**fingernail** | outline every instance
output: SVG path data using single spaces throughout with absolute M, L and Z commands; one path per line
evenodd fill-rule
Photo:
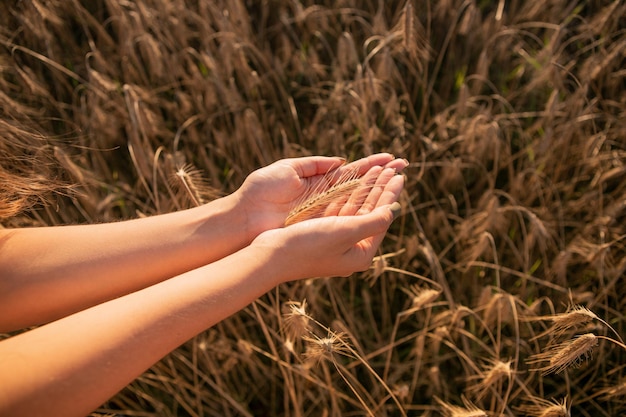
M 394 221 L 397 218 L 401 213 L 402 208 L 400 203 L 398 202 L 394 202 L 389 208 L 392 213 Z

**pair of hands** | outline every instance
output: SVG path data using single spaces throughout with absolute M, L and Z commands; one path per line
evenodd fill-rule
M 372 259 L 394 217 L 390 206 L 397 201 L 404 185 L 404 177 L 397 174 L 409 165 L 405 159 L 395 159 L 393 155 L 381 153 L 344 165 L 344 159 L 328 157 L 309 157 L 281 160 L 252 173 L 236 193 L 246 216 L 247 233 L 253 246 L 268 249 L 280 262 L 282 281 L 319 276 L 346 276 L 356 271 L 361 271 L 370 267 Z M 328 172 L 336 168 L 340 170 L 355 171 L 369 187 L 367 192 L 355 192 L 344 205 L 333 207 L 326 217 L 309 220 L 286 227 L 282 227 L 289 212 L 313 184 Z

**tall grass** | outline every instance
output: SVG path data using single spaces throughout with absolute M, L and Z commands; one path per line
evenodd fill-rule
M 392 2 L 324 1 L 200 1 L 32 0 L 0 4 L 0 107 L 3 120 L 45 137 L 38 160 L 45 160 L 52 180 L 75 185 L 6 224 L 59 224 L 107 221 L 179 210 L 235 190 L 251 170 L 280 158 L 315 154 L 340 155 L 353 159 L 383 150 L 410 159 L 401 217 L 392 227 L 371 270 L 345 279 L 317 279 L 282 285 L 240 313 L 201 334 L 158 363 L 94 414 L 98 415 L 225 416 L 455 415 L 614 416 L 625 413 L 626 354 L 618 344 L 625 331 L 626 199 L 625 3 L 618 1 L 585 1 L 457 0 Z M 561 373 L 543 373 L 532 361 L 578 341 L 594 342 L 593 356 L 577 355 L 578 367 L 564 366 Z M 307 310 L 306 333 L 293 335 L 293 306 Z M 3 167 L 10 172 L 24 174 L 27 157 Z M 21 152 L 3 128 L 3 152 Z M 573 311 L 589 320 L 570 322 L 561 319 Z

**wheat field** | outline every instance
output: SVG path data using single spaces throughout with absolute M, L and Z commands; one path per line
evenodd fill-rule
M 21 0 L 0 3 L 0 162 L 8 175 L 31 175 L 33 187 L 21 196 L 30 208 L 4 222 L 7 227 L 115 221 L 184 209 L 234 191 L 252 170 L 281 158 L 309 155 L 337 155 L 353 160 L 379 151 L 409 159 L 401 216 L 394 222 L 370 270 L 347 278 L 314 279 L 282 285 L 247 308 L 181 346 L 94 412 L 93 416 L 544 416 L 616 416 L 626 414 L 626 283 L 626 5 L 623 1 L 421 0 L 396 1 L 202 0 Z M 25 143 L 39 149 L 25 156 Z

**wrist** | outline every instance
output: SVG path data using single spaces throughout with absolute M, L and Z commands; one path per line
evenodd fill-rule
M 258 232 L 255 233 L 254 223 L 252 213 L 249 212 L 248 207 L 249 205 L 240 189 L 239 189 L 225 197 L 225 205 L 229 211 L 229 216 L 225 220 L 229 222 L 234 228 L 233 232 L 239 235 L 243 243 L 242 247 L 250 244 L 258 234 Z
M 247 231 L 247 217 L 242 209 L 236 196 L 231 194 L 208 203 L 195 209 L 194 232 L 198 237 L 203 253 L 212 253 L 212 261 L 216 260 L 233 253 L 248 245 L 250 242 Z
M 290 245 L 284 229 L 274 229 L 262 233 L 253 240 L 248 248 L 258 255 L 258 259 L 264 259 L 271 268 L 275 285 L 303 278 L 305 278 L 302 273 L 302 263 L 295 254 L 293 250 L 289 250 Z

